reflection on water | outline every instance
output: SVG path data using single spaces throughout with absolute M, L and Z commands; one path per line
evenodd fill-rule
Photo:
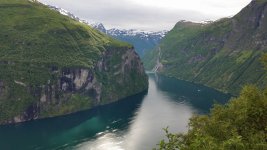
M 71 149 L 84 150 L 135 150 L 152 149 L 165 135 L 162 128 L 169 126 L 171 132 L 186 132 L 188 120 L 194 113 L 207 113 L 215 99 L 221 103 L 225 103 L 230 97 L 209 88 L 161 76 L 150 75 L 149 80 L 149 89 L 147 93 L 140 94 L 112 104 L 104 106 L 91 110 L 67 116 L 30 122 L 24 124 L 4 126 L 0 127 L 0 149 L 10 149 L 19 150 L 38 149 L 36 150 L 56 149 L 73 150 Z

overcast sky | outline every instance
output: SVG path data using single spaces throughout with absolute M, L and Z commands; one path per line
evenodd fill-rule
M 162 30 L 169 30 L 180 20 L 186 20 L 198 22 L 208 20 L 216 20 L 223 17 L 227 17 L 235 15 L 252 0 L 39 0 L 45 3 L 63 8 L 71 12 L 77 16 L 90 22 L 100 22 L 104 24 L 106 28 L 134 29 L 149 30 L 153 31 Z

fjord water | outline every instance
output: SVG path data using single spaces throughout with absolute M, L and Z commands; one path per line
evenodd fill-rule
M 14 125 L 0 126 L 0 150 L 29 150 L 33 149 L 40 150 L 73 150 L 148 150 L 154 148 L 160 140 L 164 138 L 164 133 L 162 129 L 168 126 L 171 132 L 185 132 L 187 129 L 187 124 L 190 117 L 194 114 L 203 114 L 208 113 L 214 102 L 223 103 L 227 102 L 230 96 L 219 92 L 210 88 L 171 78 L 150 74 L 149 77 L 149 88 L 148 92 L 133 96 L 112 104 L 96 108 L 92 110 L 81 112 L 66 116 L 41 120 Z

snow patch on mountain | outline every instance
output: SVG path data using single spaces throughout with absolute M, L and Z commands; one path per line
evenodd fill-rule
M 114 28 L 110 29 L 106 29 L 102 23 L 94 23 L 89 25 L 93 26 L 92 27 L 102 32 L 112 36 L 114 37 L 119 36 L 139 36 L 141 38 L 155 37 L 155 36 L 160 39 L 161 39 L 165 36 L 168 31 L 165 30 L 161 31 L 156 31 L 158 32 L 153 31 L 149 31 L 134 29 L 118 29 Z
M 137 52 L 141 57 L 148 51 L 149 51 L 157 45 L 160 41 L 167 33 L 168 31 L 165 30 L 161 31 L 153 32 L 155 31 L 147 31 L 135 29 L 118 29 L 114 28 L 110 29 L 106 29 L 104 25 L 101 23 L 93 22 L 89 22 L 76 16 L 70 12 L 62 8 L 56 6 L 52 6 L 44 3 L 43 4 L 47 6 L 51 9 L 56 11 L 62 14 L 80 22 L 90 26 L 100 31 L 117 39 L 133 44 Z
M 76 16 L 70 12 L 62 8 L 56 6 L 52 6 L 44 3 L 43 4 L 47 6 L 51 9 L 57 11 L 63 15 L 68 16 L 73 19 L 85 24 L 89 25 L 98 30 L 106 34 L 113 36 L 139 36 L 142 38 L 144 38 L 152 36 L 157 36 L 161 39 L 162 38 L 166 35 L 167 31 L 165 30 L 156 32 L 152 31 L 147 31 L 135 29 L 128 29 L 130 30 L 122 29 L 118 29 L 114 28 L 110 29 L 107 30 L 102 23 L 96 23 L 98 22 L 90 23 L 84 19 L 82 19 Z

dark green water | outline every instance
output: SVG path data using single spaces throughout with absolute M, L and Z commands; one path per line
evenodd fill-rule
M 209 112 L 209 108 L 211 107 L 215 100 L 220 103 L 225 103 L 229 98 L 229 96 L 209 88 L 161 76 L 149 75 L 149 89 L 147 93 L 140 94 L 109 105 L 104 106 L 91 110 L 67 116 L 30 122 L 16 125 L 0 126 L 0 150 L 63 150 L 135 150 L 153 149 L 160 140 L 164 138 L 164 133 L 161 129 L 168 126 L 172 132 L 185 132 L 187 128 L 188 119 L 195 113 L 201 114 Z

